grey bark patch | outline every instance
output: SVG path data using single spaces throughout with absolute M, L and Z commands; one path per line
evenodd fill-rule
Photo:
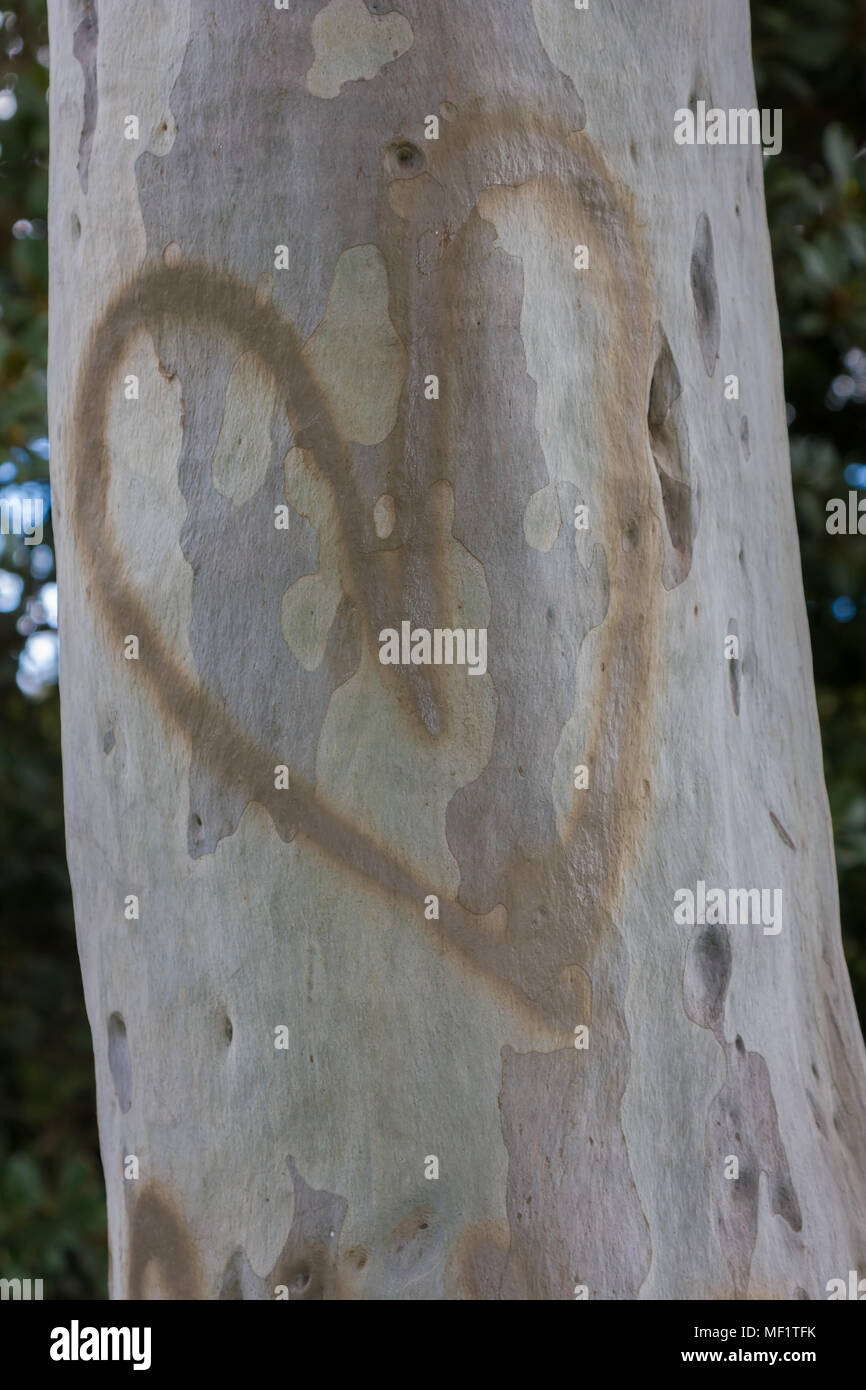
M 447 269 L 487 302 L 499 302 L 498 353 L 494 355 L 484 346 L 490 329 L 471 320 L 467 299 L 456 305 L 443 336 L 453 343 L 450 391 L 456 419 L 471 418 L 474 399 L 485 398 L 489 437 L 482 447 L 477 430 L 452 440 L 456 510 L 455 535 L 482 561 L 491 598 L 491 618 L 488 628 L 488 663 L 498 700 L 493 752 L 484 772 L 449 802 L 446 823 L 449 844 L 462 869 L 460 900 L 474 912 L 488 912 L 502 899 L 505 866 L 514 852 L 537 856 L 556 839 L 550 788 L 558 739 L 573 707 L 574 674 L 582 637 L 603 619 L 609 597 L 605 550 L 596 544 L 591 565 L 582 567 L 575 548 L 573 528 L 563 527 L 551 548 L 543 553 L 524 543 L 523 519 L 530 497 L 548 480 L 534 418 L 538 390 L 528 373 L 520 323 L 524 276 L 517 260 L 491 248 L 496 236 L 490 224 L 472 216 L 447 259 Z M 525 700 L 526 660 L 532 660 L 538 702 Z M 574 505 L 573 488 L 561 488 L 560 511 L 570 517 Z M 522 468 L 503 470 L 502 459 L 519 456 Z M 487 501 L 497 496 L 495 509 Z
M 246 1276 L 253 1273 L 242 1248 L 238 1247 L 232 1253 L 225 1268 L 218 1297 L 220 1301 L 245 1300 L 246 1296 Z
M 778 1124 L 777 1111 L 767 1063 L 761 1054 L 725 1044 L 728 1077 L 710 1109 L 708 1129 L 712 1178 L 711 1185 L 719 1238 L 738 1297 L 746 1295 L 758 1227 L 759 1178 L 763 1171 L 768 1177 L 771 1212 L 782 1217 L 793 1231 L 801 1230 L 802 1218 Z M 734 1154 L 739 1160 L 739 1177 L 731 1180 L 724 1177 L 725 1159 Z
M 509 1156 L 507 1204 L 511 1241 L 498 1295 L 505 1300 L 563 1301 L 574 1298 L 574 1284 L 586 1284 L 591 1299 L 636 1299 L 650 1262 L 649 1231 L 632 1176 L 626 1144 L 619 1118 L 619 1107 L 627 1076 L 619 1066 L 628 1052 L 621 1028 L 613 1025 L 603 1048 L 522 1054 L 504 1048 L 500 1102 L 503 1136 Z M 618 1060 L 614 1063 L 607 1047 L 611 1047 Z
M 111 1013 L 108 1023 L 108 1062 L 120 1108 L 123 1113 L 129 1112 L 132 1101 L 132 1069 L 125 1023 L 120 1013 Z
M 292 1155 L 286 1159 L 292 1178 L 294 1200 L 292 1222 L 286 1241 L 271 1271 L 262 1277 L 255 1273 L 242 1247 L 233 1249 L 224 1270 L 218 1299 L 253 1301 L 272 1300 L 278 1287 L 286 1287 L 290 1301 L 334 1300 L 341 1297 L 338 1275 L 338 1255 L 340 1238 L 348 1207 L 345 1199 L 329 1192 L 311 1188 L 298 1172 Z
M 824 994 L 825 1034 L 827 1038 L 833 1089 L 833 1125 L 842 1142 L 859 1164 L 866 1149 L 866 1119 L 855 1100 L 857 1083 L 851 1058 L 843 1043 L 835 1010 L 829 996 Z
M 704 363 L 708 376 L 713 376 L 720 343 L 721 320 L 719 297 L 715 271 L 713 238 L 710 220 L 706 213 L 702 211 L 697 220 L 690 267 L 690 280 L 695 307 L 698 338 Z
M 98 21 L 96 0 L 77 0 L 77 7 L 82 13 L 82 17 L 74 33 L 73 52 L 81 67 L 84 79 L 83 119 L 80 137 L 77 167 L 82 191 L 87 193 L 89 164 L 98 111 L 97 55 L 98 45 Z
M 661 488 L 662 504 L 667 531 L 667 538 L 663 584 L 670 591 L 686 578 L 691 568 L 694 541 L 698 520 L 697 500 L 691 485 L 689 448 L 684 414 L 681 408 L 682 384 L 665 331 L 660 324 L 656 326 L 658 348 L 650 385 L 647 421 L 651 452 Z

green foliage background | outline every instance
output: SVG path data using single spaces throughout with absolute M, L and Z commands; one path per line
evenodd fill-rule
M 861 1017 L 866 1009 L 866 539 L 829 537 L 825 528 L 825 501 L 866 483 L 866 156 L 864 137 L 866 70 L 866 0 L 753 0 L 753 47 L 760 106 L 783 108 L 783 150 L 766 163 L 766 185 L 784 354 L 796 504 L 839 875 L 844 939 Z M 0 952 L 0 1276 L 44 1277 L 49 1298 L 104 1298 L 106 1289 L 104 1193 L 98 1154 L 90 1035 L 84 1010 L 63 841 L 57 692 L 52 679 L 39 694 L 24 695 L 15 680 L 28 635 L 52 627 L 38 596 L 47 575 L 33 575 L 31 551 L 6 537 L 0 567 L 25 581 L 19 606 L 0 615 Z M 17 0 L 0 26 L 0 91 L 13 91 L 18 109 L 0 124 L 0 462 L 15 463 L 18 483 L 48 481 L 44 455 L 47 324 L 47 31 L 44 0 Z

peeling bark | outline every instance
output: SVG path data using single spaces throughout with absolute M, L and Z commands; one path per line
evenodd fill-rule
M 288 8 L 164 0 L 134 17 L 116 0 L 73 6 L 51 2 L 52 183 L 50 419 L 63 643 L 61 682 L 68 849 L 87 1006 L 93 1030 L 115 1298 L 489 1299 L 823 1297 L 827 1280 L 866 1266 L 866 1062 L 845 970 L 791 495 L 778 340 L 758 149 L 677 146 L 673 114 L 691 95 L 754 106 L 746 5 L 660 3 L 639 27 L 602 0 L 583 13 L 551 0 L 457 3 L 299 0 Z M 674 894 L 696 884 L 783 890 L 783 929 L 677 922 Z M 485 667 L 381 662 L 381 633 L 412 628 L 486 631 Z M 727 374 L 738 375 L 741 400 L 724 398 Z

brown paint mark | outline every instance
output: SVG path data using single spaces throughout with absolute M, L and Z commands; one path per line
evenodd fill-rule
M 413 227 L 400 226 L 383 189 L 381 215 L 394 321 L 404 342 L 408 312 L 423 315 L 446 363 L 459 362 L 468 330 L 462 280 L 488 254 L 494 233 L 475 210 L 485 189 L 528 186 L 543 202 L 552 240 L 567 247 L 585 221 L 598 232 L 594 281 L 610 305 L 611 365 L 600 386 L 599 418 L 604 422 L 605 477 L 592 570 L 581 573 L 587 601 L 602 588 L 603 608 L 583 618 L 582 631 L 603 623 L 586 739 L 586 760 L 594 769 L 594 795 L 578 803 L 563 844 L 549 815 L 550 731 L 524 730 L 535 760 L 498 758 L 449 815 L 449 836 L 459 836 L 460 891 L 452 900 L 317 794 L 311 778 L 290 767 L 290 791 L 273 791 L 273 748 L 250 736 L 223 696 L 185 675 L 132 583 L 106 514 L 110 462 L 105 432 L 112 371 L 127 340 L 146 322 L 156 341 L 179 321 L 193 333 L 217 331 L 237 349 L 258 354 L 290 416 L 296 447 L 306 450 L 332 486 L 340 515 L 341 581 L 363 645 L 373 653 L 379 628 L 399 626 L 408 592 L 420 596 L 414 622 L 452 612 L 445 546 L 435 544 L 434 490 L 461 423 L 447 399 L 409 439 L 405 409 L 386 444 L 392 458 L 389 483 L 405 539 L 399 552 L 376 536 L 372 515 L 295 329 L 255 289 L 192 259 L 173 267 L 154 262 L 117 295 L 91 336 L 76 394 L 89 408 L 75 413 L 71 474 L 78 548 L 114 651 L 127 631 L 139 634 L 142 656 L 138 672 L 164 716 L 186 734 L 202 767 L 232 799 L 232 818 L 252 799 L 265 806 L 284 840 L 301 834 L 342 870 L 416 908 L 431 891 L 440 896 L 440 921 L 419 923 L 444 941 L 459 968 L 475 970 L 515 1008 L 548 1025 L 554 1045 L 570 1041 L 584 977 L 592 979 L 594 1026 L 606 1040 L 605 1075 L 572 1049 L 550 1055 L 506 1053 L 502 1091 L 503 1135 L 509 1154 L 508 1204 L 514 1240 L 502 1286 L 567 1297 L 578 1276 L 598 1290 L 638 1290 L 650 1257 L 646 1226 L 631 1176 L 620 1117 L 630 1052 L 623 1011 L 628 979 L 627 951 L 616 921 L 625 875 L 640 846 L 645 821 L 640 790 L 647 776 L 654 666 L 662 588 L 645 582 L 663 563 L 658 536 L 637 520 L 650 511 L 655 482 L 646 452 L 646 384 L 651 376 L 654 320 L 649 268 L 630 195 L 613 177 L 588 139 L 566 124 L 523 109 L 477 109 L 452 126 L 429 157 L 438 186 L 453 189 L 441 262 L 424 300 L 411 280 Z M 551 1257 L 534 1237 L 514 1232 L 528 1196 L 550 1224 L 568 1233 L 586 1170 L 557 1185 L 544 1176 L 542 1157 L 557 1159 L 572 1130 L 574 1105 L 588 1109 L 580 1134 L 605 1135 L 617 1183 L 597 1193 L 598 1207 Z M 522 517 L 530 491 L 513 499 L 521 548 L 497 559 L 495 529 L 479 534 L 456 472 L 451 481 L 467 547 L 482 554 L 498 619 L 516 583 L 501 580 L 496 566 L 511 560 L 543 592 L 560 574 L 522 539 Z M 380 667 L 415 716 L 419 743 L 447 738 L 456 710 L 447 667 L 403 673 Z M 577 653 L 561 595 L 552 594 L 548 607 L 552 652 L 562 636 L 572 648 L 552 683 L 559 693 L 571 691 Z M 521 673 L 492 667 L 503 716 L 497 722 L 498 748 L 513 741 Z M 602 1215 L 611 1202 L 635 1239 L 627 1258 L 608 1258 Z M 488 845 L 488 814 L 472 817 L 472 806 L 519 808 L 508 835 Z M 503 932 L 479 932 L 480 915 L 502 902 L 508 918 Z M 526 1119 L 533 1113 L 539 1126 L 531 1164 L 527 1155 Z M 526 375 L 525 356 L 515 337 L 512 381 Z M 511 775 L 521 778 L 518 798 L 507 795 Z M 229 831 L 218 824 L 207 831 L 210 840 Z M 226 1287 L 239 1287 L 237 1261 Z M 625 529 L 634 539 L 627 550 L 619 541 Z M 548 1100 L 537 1114 L 536 1092 Z
M 510 1231 L 507 1224 L 484 1222 L 465 1227 L 459 1237 L 454 1253 L 454 1268 L 460 1292 L 463 1298 L 473 1301 L 497 1301 L 500 1297 L 500 1291 L 509 1251 Z
M 176 1300 L 196 1300 L 203 1299 L 201 1266 L 194 1239 L 182 1216 L 171 1199 L 155 1184 L 149 1184 L 135 1196 L 130 1225 L 129 1277 L 127 1297 L 132 1300 L 140 1300 L 151 1296 Z M 155 1295 L 150 1293 L 155 1279 L 158 1291 Z
M 213 269 L 188 262 L 175 268 L 153 263 L 117 295 L 91 336 L 76 395 L 91 407 L 76 414 L 71 473 L 80 551 L 117 653 L 124 633 L 138 633 L 143 657 L 139 672 L 167 719 L 194 737 L 203 728 L 209 735 L 198 747 L 216 781 L 235 790 L 240 805 L 255 799 L 267 808 L 284 840 L 305 834 L 347 871 L 359 873 L 416 906 L 430 892 L 440 893 L 441 921 L 423 925 L 447 938 L 464 962 L 506 985 L 514 1003 L 528 1005 L 535 1016 L 571 1033 L 570 992 L 549 988 L 573 956 L 573 945 L 559 962 L 539 957 L 533 909 L 522 948 L 478 937 L 477 917 L 405 866 L 317 795 L 310 780 L 291 770 L 291 790 L 275 793 L 272 784 L 273 752 L 252 739 L 226 709 L 180 669 L 149 611 L 132 585 L 106 512 L 110 464 L 105 429 L 112 371 L 124 345 L 146 319 L 153 332 L 179 319 L 193 329 L 215 329 L 260 357 L 294 420 L 296 447 L 308 450 L 333 486 L 341 518 L 342 583 L 360 618 L 361 642 L 373 646 L 380 627 L 397 626 L 403 605 L 388 569 L 375 563 L 385 544 L 378 540 L 320 388 L 305 363 L 296 332 L 271 304 L 258 302 L 253 289 Z M 567 852 L 555 847 L 529 875 L 519 858 L 514 862 L 512 897 L 519 908 L 535 883 L 560 906 L 563 922 L 593 904 L 596 894 L 573 882 L 585 838 L 604 839 L 620 851 L 600 866 L 594 851 L 583 859 L 598 866 L 601 912 L 618 897 L 625 852 L 633 852 L 641 808 L 629 789 L 644 767 L 650 727 L 645 703 L 625 699 L 624 691 L 648 690 L 658 606 L 633 596 L 648 590 L 638 579 L 656 558 L 643 543 L 624 558 L 593 708 L 598 711 L 587 756 L 597 769 L 597 804 L 606 803 L 607 823 L 587 816 Z M 540 142 L 540 160 L 573 175 L 574 184 L 559 214 L 565 231 L 583 195 L 606 225 L 617 212 L 607 267 L 602 256 L 599 272 L 616 286 L 615 340 L 627 346 L 623 380 L 611 379 L 608 390 L 619 402 L 609 418 L 623 420 L 623 396 L 637 404 L 628 364 L 650 348 L 650 320 L 644 260 L 629 244 L 635 217 L 586 138 L 533 116 L 527 123 Z M 621 509 L 635 505 L 631 439 L 637 436 L 642 409 L 622 440 L 612 428 L 608 528 L 619 525 Z M 513 111 L 486 118 L 474 132 L 470 122 L 451 129 L 458 153 L 480 165 L 474 145 L 509 135 L 524 142 L 528 128 Z M 420 584 L 420 593 L 441 593 L 445 582 L 438 556 L 423 552 L 418 559 L 429 582 Z M 443 709 L 440 737 L 448 735 L 447 667 L 433 668 Z M 427 499 L 416 494 L 405 503 L 414 516 L 416 533 L 423 536 Z M 403 460 L 400 423 L 388 441 Z M 614 726 L 605 718 L 614 703 L 626 712 Z M 644 305 L 644 332 L 639 332 L 634 305 Z M 649 480 L 644 476 L 637 495 L 646 503 Z M 495 169 L 484 176 L 495 183 Z

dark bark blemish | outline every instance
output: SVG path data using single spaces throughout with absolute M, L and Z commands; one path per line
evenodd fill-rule
M 697 221 L 691 259 L 690 272 L 691 287 L 695 306 L 697 331 L 703 359 L 708 376 L 713 375 L 719 348 L 721 323 L 719 298 L 714 263 L 714 248 L 710 220 L 706 213 L 701 213 Z
M 703 1027 L 715 1032 L 723 1023 L 725 998 L 731 976 L 732 952 L 727 928 L 720 926 L 707 926 L 692 937 L 687 953 L 683 985 L 684 1005 L 687 1016 Z
M 726 656 L 725 658 L 728 669 L 728 677 L 731 703 L 735 714 L 739 717 L 741 696 L 742 662 L 740 656 Z M 735 619 L 730 619 L 727 628 L 727 637 L 736 637 L 739 647 L 739 636 L 738 625 Z
M 682 384 L 667 338 L 661 325 L 656 326 L 658 347 L 650 386 L 647 421 L 651 452 L 661 488 L 662 504 L 670 548 L 666 547 L 663 582 L 666 589 L 673 589 L 686 578 L 690 570 L 698 516 L 696 498 L 691 486 L 689 450 L 684 415 L 681 409 Z
M 98 110 L 97 60 L 98 36 L 98 22 L 96 0 L 78 0 L 78 7 L 82 16 L 73 36 L 73 52 L 82 69 L 84 80 L 83 120 L 79 144 L 77 167 L 82 192 L 87 193 L 89 164 Z

